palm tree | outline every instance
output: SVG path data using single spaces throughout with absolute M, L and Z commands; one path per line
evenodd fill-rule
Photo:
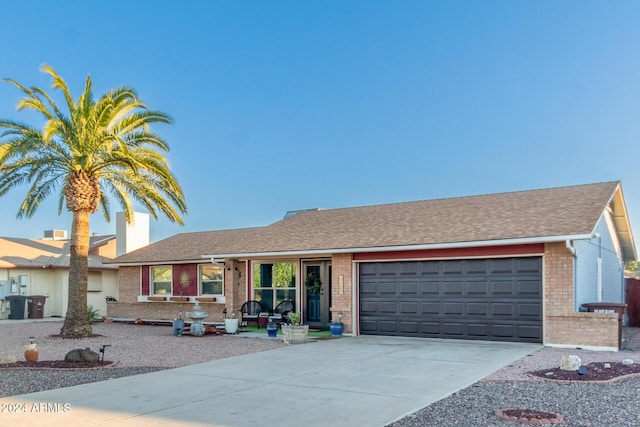
M 53 193 L 57 193 L 59 215 L 65 202 L 67 210 L 73 212 L 70 239 L 69 292 L 67 313 L 61 331 L 62 336 L 88 336 L 93 332 L 87 316 L 87 283 L 90 215 L 102 208 L 105 219 L 110 221 L 108 193 L 121 205 L 127 222 L 132 222 L 135 201 L 145 207 L 156 220 L 160 212 L 173 222 L 183 223 L 181 216 L 187 209 L 182 189 L 171 172 L 166 158 L 169 148 L 166 142 L 150 130 L 149 125 L 153 123 L 171 124 L 172 120 L 167 114 L 149 109 L 131 88 L 123 87 L 113 90 L 94 100 L 91 77 L 87 76 L 83 93 L 75 102 L 66 83 L 50 66 L 42 65 L 42 71 L 51 77 L 53 89 L 62 93 L 66 104 L 66 111 L 62 110 L 46 92 L 37 87 L 26 87 L 10 79 L 4 79 L 18 88 L 25 96 L 18 101 L 17 110 L 35 110 L 45 121 L 40 130 L 22 122 L 0 119 L 0 187 L 0 198 L 10 190 L 23 184 L 28 184 L 29 188 L 17 214 L 18 218 L 33 216 L 42 201 Z

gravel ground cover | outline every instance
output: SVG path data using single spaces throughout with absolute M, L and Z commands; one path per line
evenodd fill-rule
M 101 345 L 109 344 L 105 352 L 105 360 L 115 362 L 106 368 L 65 370 L 10 368 L 0 368 L 0 397 L 10 396 L 146 373 L 166 369 L 190 365 L 230 357 L 278 348 L 285 345 L 282 340 L 255 338 L 246 338 L 241 336 L 207 335 L 200 337 L 184 336 L 178 337 L 173 335 L 171 326 L 136 325 L 119 323 L 100 323 L 93 325 L 94 338 L 70 339 L 54 338 L 60 331 L 63 322 L 26 322 L 0 325 L 0 360 L 12 356 L 23 361 L 23 346 L 29 343 L 30 337 L 34 338 L 39 350 L 39 361 L 50 360 L 63 360 L 68 351 L 79 348 L 89 348 L 97 353 Z
M 533 376 L 529 372 L 557 367 L 563 354 L 577 354 L 584 364 L 603 362 L 618 362 L 629 358 L 640 364 L 640 328 L 630 328 L 624 332 L 630 339 L 624 352 L 598 352 L 576 349 L 545 348 L 519 360 L 476 383 L 395 422 L 389 426 L 408 427 L 427 426 L 448 427 L 517 426 L 523 424 L 499 419 L 495 414 L 496 410 L 515 408 L 552 412 L 562 414 L 565 420 L 559 425 L 569 427 L 640 426 L 640 377 L 629 378 L 605 384 L 577 383 L 560 383 Z M 95 351 L 103 344 L 110 344 L 104 359 L 116 362 L 110 367 L 98 369 L 60 370 L 0 369 L 0 397 L 10 396 L 145 373 L 282 347 L 283 341 L 235 336 L 174 337 L 170 326 L 157 326 L 104 323 L 94 325 L 94 333 L 101 336 L 80 340 L 51 338 L 60 332 L 61 322 L 0 324 L 0 359 L 13 355 L 22 361 L 22 346 L 29 342 L 29 337 L 34 337 L 40 352 L 40 360 L 62 360 L 69 350 L 88 347 Z
M 562 383 L 534 376 L 528 372 L 558 367 L 563 354 L 579 355 L 584 365 L 601 362 L 618 362 L 629 358 L 640 364 L 640 328 L 627 328 L 624 333 L 628 340 L 623 351 L 615 352 L 593 351 L 577 349 L 544 348 L 509 365 L 478 382 L 395 422 L 389 427 L 448 427 L 519 426 L 524 424 L 500 419 L 495 414 L 496 410 L 515 408 L 559 413 L 565 418 L 560 427 L 640 427 L 640 377 L 632 377 L 605 384 L 583 383 Z

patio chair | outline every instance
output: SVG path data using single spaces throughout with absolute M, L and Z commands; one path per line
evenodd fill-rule
M 295 307 L 293 301 L 289 300 L 284 300 L 279 303 L 274 310 L 270 313 L 269 317 L 269 321 L 279 325 L 283 323 L 290 323 L 289 314 L 293 311 Z
M 260 323 L 259 321 L 260 313 L 263 312 L 262 305 L 257 300 L 251 300 L 244 303 L 240 309 L 241 317 L 241 327 L 247 326 L 251 322 L 255 323 L 260 329 Z

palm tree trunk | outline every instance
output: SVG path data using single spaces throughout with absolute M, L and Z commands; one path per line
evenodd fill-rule
M 70 235 L 70 258 L 68 288 L 68 305 L 65 320 L 61 330 L 61 336 L 89 336 L 93 332 L 87 316 L 87 292 L 88 270 L 89 235 L 89 226 L 90 210 L 73 210 L 71 237 Z

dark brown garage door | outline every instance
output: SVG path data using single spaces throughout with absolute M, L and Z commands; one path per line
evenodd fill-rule
M 542 342 L 542 259 L 538 257 L 429 261 L 415 261 L 360 263 L 359 273 L 360 333 L 365 334 L 528 342 Z

